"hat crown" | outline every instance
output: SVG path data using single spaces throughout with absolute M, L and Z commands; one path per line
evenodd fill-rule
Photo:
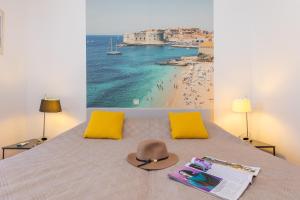
M 141 160 L 157 160 L 161 159 L 166 158 L 169 156 L 166 145 L 162 142 L 157 140 L 144 140 L 146 141 L 142 141 L 138 146 L 136 157 Z

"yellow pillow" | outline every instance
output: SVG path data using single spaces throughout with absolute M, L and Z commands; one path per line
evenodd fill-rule
M 169 113 L 169 117 L 171 130 L 171 134 L 173 139 L 190 139 L 197 138 L 206 139 L 208 138 L 208 134 L 203 122 L 202 117 L 200 112 L 190 112 L 172 113 L 173 112 Z
M 109 139 L 122 139 L 122 132 L 124 117 L 124 113 L 122 112 L 118 112 L 98 111 L 93 111 L 89 122 L 84 134 L 84 138 L 92 138 L 96 139 L 100 138 Z

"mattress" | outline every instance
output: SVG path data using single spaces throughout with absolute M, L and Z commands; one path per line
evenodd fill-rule
M 261 167 L 260 173 L 240 199 L 254 200 L 261 199 L 300 199 L 300 169 L 281 159 L 254 148 L 249 144 L 231 135 L 211 122 L 204 122 L 210 135 L 209 139 L 188 139 L 174 140 L 170 138 L 169 125 L 167 119 L 126 119 L 124 130 L 124 140 L 82 139 L 82 134 L 86 126 L 86 122 L 39 146 L 10 158 L 0 161 L 0 200 L 81 200 L 118 199 L 139 200 L 143 199 L 150 200 L 176 199 L 180 200 L 191 199 L 217 199 L 217 198 L 169 179 L 167 174 L 186 163 L 194 156 L 202 157 L 207 155 L 232 162 Z M 166 169 L 157 171 L 145 171 L 128 164 L 126 160 L 127 154 L 136 151 L 137 144 L 141 141 L 148 138 L 163 140 L 166 144 L 169 151 L 178 154 L 179 161 L 176 165 Z

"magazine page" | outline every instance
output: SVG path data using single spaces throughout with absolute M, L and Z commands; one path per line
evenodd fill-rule
M 254 176 L 257 176 L 260 170 L 260 167 L 255 167 L 247 166 L 216 159 L 215 158 L 206 156 L 202 159 L 194 157 L 189 163 L 185 164 L 185 166 L 174 172 L 169 174 L 169 177 L 182 183 L 196 188 L 227 200 L 237 200 L 243 193 L 251 183 Z
M 197 189 L 207 192 L 211 192 L 214 188 L 221 183 L 222 180 L 223 179 L 212 175 L 210 175 L 204 172 L 193 168 L 187 167 L 183 167 L 174 172 L 169 174 L 169 177 L 186 185 L 194 187 Z
M 236 170 L 234 170 L 228 167 L 216 164 L 212 164 L 210 168 L 204 171 L 207 173 L 216 176 L 221 177 L 226 180 L 229 180 L 238 184 L 242 184 L 245 182 L 248 184 L 250 184 L 252 180 L 252 175 L 251 175 L 247 173 Z M 191 163 L 187 163 L 185 166 L 186 166 L 198 169 L 197 168 L 197 167 Z
M 257 176 L 260 170 L 260 168 L 258 167 L 248 166 L 235 163 L 231 163 L 226 161 L 221 160 L 208 156 L 206 156 L 202 158 L 202 159 L 214 164 L 216 164 L 229 167 L 233 169 L 235 169 L 239 171 L 247 173 L 253 176 Z M 192 162 L 198 159 L 198 158 L 193 157 Z
M 237 200 L 241 195 L 247 187 L 249 183 L 244 181 L 244 185 L 238 184 L 235 183 L 231 181 L 225 180 L 222 178 L 209 174 L 197 169 L 190 167 L 185 166 L 172 173 L 169 174 L 169 177 L 186 185 L 191 186 L 202 191 L 207 192 L 215 196 L 217 196 L 224 199 L 231 200 Z
M 205 169 L 207 174 L 214 175 L 212 176 L 220 177 L 223 179 L 221 184 L 216 187 L 212 193 L 223 198 L 228 199 L 238 199 L 247 188 L 250 183 L 249 177 L 252 180 L 252 176 L 248 174 L 235 170 L 234 170 L 230 168 L 215 164 L 212 164 L 209 169 Z M 194 168 L 196 168 L 200 166 L 193 163 L 188 163 L 184 166 Z
M 193 158 L 190 163 L 188 163 L 184 166 L 192 167 L 206 172 L 212 175 L 219 176 L 227 180 L 230 180 L 235 182 L 238 183 L 246 181 L 248 184 L 252 182 L 253 175 L 244 171 L 240 170 L 237 170 L 228 166 L 220 165 L 221 164 L 216 164 L 206 160 L 197 158 Z M 204 167 L 203 165 L 207 164 L 208 162 L 210 165 L 211 166 L 206 166 Z

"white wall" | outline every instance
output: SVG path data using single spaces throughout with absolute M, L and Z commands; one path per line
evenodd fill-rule
M 56 114 L 49 114 L 47 120 L 47 136 L 51 138 L 85 120 L 86 116 L 86 77 L 85 72 L 86 68 L 85 53 L 85 0 L 28 0 L 24 1 L 18 0 L 0 0 L 0 9 L 4 10 L 6 16 L 5 21 L 5 32 L 4 55 L 0 57 L 0 86 L 1 92 L 0 119 L 1 135 L 0 146 L 7 145 L 24 139 L 37 138 L 41 137 L 42 133 L 43 114 L 38 112 L 40 100 L 46 94 L 51 97 L 57 97 L 61 99 L 63 112 Z
M 4 44 L 4 54 L 0 56 L 0 97 L 1 101 L 0 106 L 0 146 L 15 142 L 17 140 L 22 136 L 18 135 L 26 129 L 25 120 L 25 108 L 26 102 L 24 101 L 25 91 L 25 80 L 23 60 L 23 37 L 22 33 L 23 27 L 23 12 L 17 12 L 22 7 L 22 3 L 15 0 L 6 1 L 0 0 L 0 9 L 5 10 L 5 26 L 4 33 L 5 37 Z
M 252 82 L 253 86 L 254 99 L 256 106 L 256 113 L 253 115 L 254 125 L 257 129 L 255 132 L 257 138 L 276 145 L 278 152 L 291 161 L 300 164 L 300 103 L 300 39 L 300 14 L 299 10 L 300 6 L 300 1 L 294 0 L 264 0 L 256 3 L 256 8 L 257 12 L 255 20 L 256 29 L 255 38 L 255 53 Z
M 253 103 L 254 111 L 250 116 L 250 129 L 252 138 L 267 142 L 276 145 L 277 151 L 281 156 L 294 163 L 300 163 L 300 125 L 299 121 L 300 117 L 300 91 L 299 86 L 300 58 L 299 54 L 300 50 L 300 26 L 299 15 L 300 1 L 294 0 L 254 0 L 250 1 L 228 0 L 215 0 L 215 53 L 216 57 L 215 70 L 215 121 L 221 126 L 235 135 L 239 135 L 243 133 L 244 123 L 244 116 L 231 112 L 231 103 L 234 98 L 246 96 L 250 97 Z
M 241 114 L 233 113 L 231 110 L 231 106 L 233 99 L 246 96 L 251 98 L 251 91 L 252 55 L 253 43 L 252 39 L 253 29 L 252 24 L 253 8 L 250 0 L 214 0 L 214 14 L 215 50 L 215 69 L 214 78 L 215 82 L 214 86 L 215 104 L 215 110 L 214 117 L 217 124 L 237 136 L 242 135 L 245 131 L 244 118 Z
M 47 135 L 51 138 L 64 131 L 85 120 L 86 114 L 86 58 L 85 53 L 86 49 L 85 36 L 86 38 L 85 13 L 85 0 L 27 0 L 28 6 L 26 10 L 26 17 L 28 21 L 26 24 L 26 46 L 31 48 L 26 53 L 26 58 L 25 62 L 27 74 L 27 100 L 26 109 L 28 117 L 28 123 L 29 127 L 27 137 L 39 137 L 42 133 L 42 119 L 43 114 L 38 112 L 40 100 L 46 94 L 51 97 L 59 97 L 61 101 L 63 112 L 56 114 L 47 114 Z

